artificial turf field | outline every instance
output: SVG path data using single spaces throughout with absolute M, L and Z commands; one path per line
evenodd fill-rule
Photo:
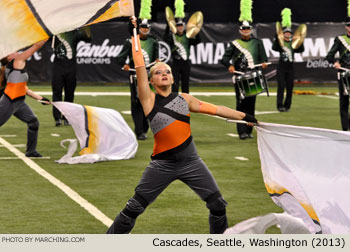
M 29 233 L 42 234 L 48 233 L 73 234 L 105 233 L 108 228 L 47 180 L 31 169 L 21 159 L 7 159 L 17 157 L 5 147 L 0 147 L 0 233 L 5 234 Z M 68 126 L 55 127 L 50 106 L 43 106 L 29 97 L 25 99 L 40 120 L 38 151 L 43 155 L 51 159 L 34 159 L 39 166 L 71 188 L 112 220 L 132 195 L 145 167 L 149 164 L 153 143 L 152 135 L 149 130 L 147 141 L 139 141 L 139 147 L 135 158 L 127 160 L 75 165 L 58 164 L 54 162 L 65 154 L 65 150 L 60 145 L 61 140 L 75 137 L 72 128 Z M 191 113 L 192 134 L 199 154 L 212 172 L 228 205 L 227 210 L 229 226 L 252 217 L 269 213 L 284 211 L 272 202 L 265 189 L 261 172 L 255 130 L 254 139 L 240 140 L 227 134 L 237 134 L 236 126 L 218 118 Z M 138 219 L 132 233 L 167 233 L 171 234 L 192 233 L 208 233 L 208 210 L 196 194 L 180 181 L 175 181 L 158 198 Z M 294 95 L 292 109 L 286 113 L 277 113 L 276 108 L 276 96 L 258 95 L 256 106 L 256 112 L 270 111 L 275 113 L 256 114 L 258 121 L 333 129 L 340 129 L 338 97 L 332 94 L 336 92 L 335 86 L 325 87 L 295 87 L 295 90 L 310 90 L 331 95 Z M 110 108 L 120 111 L 130 111 L 130 96 L 88 96 L 75 96 L 75 103 Z M 26 125 L 13 116 L 7 123 L 0 128 L 0 136 L 13 145 L 26 144 Z M 236 99 L 232 96 L 195 96 L 201 100 L 234 108 Z M 107 86 L 80 86 L 76 90 L 83 92 L 109 92 L 128 91 L 127 87 Z M 190 91 L 233 92 L 233 87 L 195 87 Z M 30 86 L 35 91 L 51 91 L 49 86 Z M 131 114 L 121 114 L 133 130 Z M 279 233 L 279 228 L 271 227 L 267 233 Z M 24 147 L 15 147 L 22 152 L 26 151 Z M 249 159 L 244 161 L 235 158 L 242 157 Z M 4 135 L 16 135 L 11 137 Z

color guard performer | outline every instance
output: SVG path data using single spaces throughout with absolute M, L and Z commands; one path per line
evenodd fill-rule
M 46 98 L 36 94 L 27 87 L 28 75 L 25 70 L 26 60 L 42 47 L 46 41 L 41 41 L 36 43 L 28 49 L 21 53 L 16 52 L 9 55 L 1 60 L 1 85 L 5 85 L 4 94 L 0 100 L 0 127 L 13 115 L 28 125 L 27 135 L 26 157 L 43 157 L 36 149 L 38 136 L 39 122 L 37 118 L 31 109 L 25 102 L 25 96 L 27 95 L 37 100 L 42 101 L 42 104 L 50 104 L 50 101 Z
M 253 116 L 222 106 L 218 106 L 201 101 L 190 95 L 185 93 L 180 94 L 173 92 L 171 87 L 174 81 L 171 69 L 168 65 L 162 62 L 157 63 L 150 69 L 150 81 L 156 92 L 155 94 L 149 86 L 149 82 L 144 60 L 141 50 L 140 41 L 137 36 L 136 42 L 139 49 L 136 52 L 135 39 L 132 37 L 132 48 L 138 83 L 138 93 L 145 114 L 149 119 L 151 128 L 154 135 L 154 143 L 152 160 L 144 172 L 140 181 L 135 190 L 134 196 L 130 198 L 125 207 L 117 216 L 107 233 L 129 233 L 135 225 L 136 218 L 145 211 L 146 207 L 154 201 L 158 196 L 169 184 L 178 179 L 186 184 L 199 195 L 206 205 L 210 212 L 209 217 L 210 233 L 223 233 L 228 226 L 226 214 L 226 203 L 212 174 L 201 158 L 197 155 L 197 150 L 191 135 L 190 120 L 190 112 L 210 114 L 233 119 L 248 121 L 250 126 L 257 122 Z M 132 19 L 133 24 L 136 28 L 136 21 Z

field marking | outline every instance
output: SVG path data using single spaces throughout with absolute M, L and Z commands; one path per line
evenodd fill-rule
M 27 147 L 26 146 L 26 144 L 15 144 L 12 146 L 19 148 Z M 5 147 L 4 145 L 0 145 L 0 148 Z
M 249 159 L 244 157 L 238 156 L 234 158 L 241 161 L 248 161 Z
M 0 160 L 17 160 L 21 158 L 18 157 L 0 157 Z M 51 159 L 51 157 L 32 157 L 29 159 Z
M 239 135 L 237 134 L 229 133 L 225 134 L 231 137 L 239 137 Z
M 0 135 L 0 137 L 16 137 L 16 135 Z
M 77 203 L 86 210 L 94 217 L 108 227 L 114 222 L 109 218 L 97 208 L 82 197 L 76 192 L 59 180 L 43 169 L 32 160 L 29 158 L 25 157 L 24 153 L 22 153 L 1 137 L 0 138 L 0 143 L 6 147 L 10 151 L 13 153 L 26 164 L 32 169 L 40 175 L 56 186 L 62 191 L 70 198 Z
M 339 99 L 339 96 L 335 96 L 323 95 L 317 95 L 317 97 L 327 98 L 332 99 Z
M 92 97 L 101 96 L 130 96 L 130 92 L 75 92 L 75 96 L 94 96 Z M 206 97 L 215 96 L 235 96 L 235 92 L 190 92 L 191 95 L 196 96 L 208 96 Z M 50 91 L 38 91 L 37 94 L 42 95 L 52 95 L 52 92 Z M 276 95 L 275 91 L 274 93 L 269 93 L 270 96 L 276 96 Z
M 59 137 L 61 135 L 54 133 L 49 134 L 54 137 Z

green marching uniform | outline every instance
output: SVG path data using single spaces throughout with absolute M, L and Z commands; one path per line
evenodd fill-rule
M 280 57 L 279 62 L 277 68 L 277 80 L 278 84 L 277 97 L 277 108 L 280 112 L 283 108 L 286 112 L 290 109 L 292 101 L 292 97 L 294 82 L 294 69 L 293 65 L 294 59 L 294 53 L 300 53 L 304 51 L 304 45 L 302 44 L 299 48 L 295 49 L 292 48 L 292 41 L 284 41 L 284 47 L 282 48 L 279 43 L 277 37 L 273 40 L 272 50 L 280 52 Z M 284 89 L 286 89 L 286 98 L 283 104 Z
M 189 81 L 191 68 L 190 53 L 190 45 L 196 46 L 201 40 L 198 33 L 194 38 L 187 38 L 185 29 L 182 35 L 174 34 L 170 31 L 169 26 L 167 26 L 165 33 L 163 38 L 166 43 L 168 43 L 171 49 L 172 61 L 171 65 L 174 78 L 174 83 L 172 87 L 173 92 L 179 92 L 179 84 L 181 80 L 181 91 L 184 93 L 189 93 Z
M 74 102 L 74 94 L 76 86 L 76 61 L 77 45 L 79 41 L 83 41 L 87 42 L 91 41 L 90 30 L 89 26 L 78 30 L 75 30 L 60 34 L 54 37 L 53 48 L 55 56 L 53 63 L 52 72 L 52 83 L 53 101 L 62 101 L 62 91 L 64 90 L 65 98 L 64 96 L 64 101 L 69 102 Z M 53 116 L 56 122 L 56 126 L 61 125 L 61 118 L 62 116 L 59 110 L 53 106 Z M 65 121 L 66 125 L 67 123 L 66 119 Z
M 267 61 L 267 56 L 261 39 L 255 38 L 249 38 L 248 40 L 238 39 L 234 40 L 225 51 L 221 63 L 227 68 L 229 68 L 231 64 L 230 62 L 232 59 L 232 64 L 235 68 L 236 71 L 245 72 L 251 69 L 254 65 L 262 63 Z M 240 98 L 239 90 L 237 85 L 235 85 L 236 99 L 236 110 L 255 116 L 255 110 L 256 96 L 247 97 L 243 99 Z M 253 128 L 248 126 L 244 124 L 237 124 L 237 130 L 239 135 L 247 134 L 251 135 Z
M 129 78 L 131 97 L 131 107 L 132 117 L 134 122 L 135 128 L 134 130 L 136 135 L 139 136 L 143 134 L 146 134 L 149 128 L 148 122 L 144 114 L 142 106 L 137 93 L 137 82 L 135 72 L 129 71 Z M 157 39 L 151 35 L 147 35 L 146 39 L 140 38 L 141 46 L 146 66 L 154 61 L 159 58 L 159 43 Z M 132 48 L 131 39 L 126 39 L 123 46 L 122 50 L 116 59 L 119 65 L 124 66 L 127 62 L 127 58 L 131 62 L 127 64 L 132 68 L 134 68 L 134 63 L 132 60 Z
M 326 57 L 327 61 L 333 63 L 337 61 L 340 63 L 341 67 L 350 68 L 350 37 L 347 35 L 340 35 L 335 38 L 334 43 L 328 53 Z M 338 73 L 338 79 L 337 77 L 338 82 L 339 96 L 340 114 L 341 120 L 342 130 L 345 131 L 349 130 L 350 121 L 349 114 L 349 94 L 345 93 L 344 95 L 344 87 L 341 81 L 340 76 L 340 72 L 343 72 L 343 70 L 339 70 Z M 339 51 L 339 58 L 335 58 L 335 54 Z

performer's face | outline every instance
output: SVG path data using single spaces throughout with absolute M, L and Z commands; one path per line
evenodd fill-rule
M 284 37 L 284 40 L 288 42 L 289 41 L 291 40 L 292 34 L 291 32 L 285 32 L 283 33 Z
M 139 30 L 141 35 L 146 36 L 149 34 L 150 30 L 150 28 L 142 27 L 140 27 Z
M 178 25 L 176 26 L 177 30 L 177 33 L 180 35 L 182 35 L 184 31 L 184 25 Z
M 241 27 L 239 31 L 242 37 L 249 37 L 252 31 L 251 28 L 247 27 L 243 27 L 242 29 Z
M 167 64 L 161 63 L 156 63 L 159 64 L 155 68 L 151 70 L 151 76 L 150 81 L 152 85 L 161 86 L 163 86 L 172 85 L 173 81 L 173 76 L 171 70 L 171 69 Z

